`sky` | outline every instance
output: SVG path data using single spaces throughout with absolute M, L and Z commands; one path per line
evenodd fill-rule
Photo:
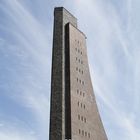
M 62 6 L 69 10 L 78 20 L 78 28 L 86 34 L 87 38 L 87 46 L 89 63 L 93 86 L 100 114 L 109 140 L 140 140 L 140 114 L 139 110 L 140 106 L 140 60 L 140 38 L 139 40 L 140 32 L 140 0 L 32 0 L 0 0 L 0 140 L 49 140 L 49 127 L 50 89 L 52 48 L 53 26 L 53 13 L 54 7 Z

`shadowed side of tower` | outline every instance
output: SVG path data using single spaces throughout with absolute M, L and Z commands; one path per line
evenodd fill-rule
M 67 139 L 76 140 L 108 140 L 104 130 L 97 107 L 93 90 L 90 75 L 88 63 L 87 53 L 86 46 L 86 38 L 84 34 L 77 28 L 77 19 L 72 15 L 68 11 L 62 7 L 57 7 L 59 8 L 55 8 L 54 15 L 54 26 L 53 45 L 52 68 L 51 92 L 51 101 L 50 124 L 50 140 L 63 140 Z
M 50 140 L 64 140 L 65 138 L 65 85 L 66 87 L 65 78 L 65 25 L 70 22 L 72 24 L 76 27 L 77 27 L 77 19 L 73 16 L 65 9 L 62 7 L 56 7 L 54 11 L 54 25 L 53 42 L 53 46 L 52 65 L 52 70 L 51 89 L 51 103 L 50 122 Z

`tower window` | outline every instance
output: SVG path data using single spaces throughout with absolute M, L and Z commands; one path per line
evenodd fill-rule
M 78 95 L 79 91 L 77 88 L 77 93 Z
M 85 108 L 85 103 L 84 105 L 84 110 Z
M 82 102 L 81 104 L 81 109 L 82 107 Z
M 83 116 L 81 116 L 81 120 L 83 121 Z
M 90 138 L 90 133 L 88 133 L 88 137 Z
M 86 118 L 84 118 L 84 122 L 86 123 Z
M 87 132 L 85 132 L 85 136 L 87 136 Z
M 82 130 L 82 135 L 84 135 L 84 130 Z
M 78 119 L 80 120 L 80 115 L 78 115 Z
M 77 81 L 78 83 L 78 79 L 77 77 Z
M 85 95 L 85 93 L 83 93 L 83 98 Z
M 79 100 L 78 102 L 78 107 L 79 105 Z

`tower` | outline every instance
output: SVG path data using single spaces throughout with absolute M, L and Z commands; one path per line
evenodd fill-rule
M 54 11 L 54 27 L 53 44 L 52 67 L 51 91 L 51 100 L 50 123 L 50 140 L 108 140 L 104 130 L 98 111 L 93 90 L 90 75 L 87 56 L 86 43 L 86 37 L 83 32 L 80 31 L 77 27 L 77 19 L 70 13 L 62 7 L 57 7 Z

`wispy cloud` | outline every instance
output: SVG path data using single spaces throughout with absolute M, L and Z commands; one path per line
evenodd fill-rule
M 20 1 L 14 0 L 13 1 L 7 0 L 8 1 L 3 1 L 0 5 L 2 12 L 6 15 L 5 18 L 9 24 L 5 24 L 1 23 L 1 29 L 5 31 L 9 35 L 7 36 L 0 35 L 5 39 L 1 39 L 1 44 L 0 48 L 3 59 L 5 64 L 1 70 L 6 70 L 3 77 L 5 80 L 0 89 L 1 93 L 4 89 L 5 91 L 4 93 L 20 106 L 24 106 L 30 113 L 35 118 L 32 120 L 28 120 L 27 122 L 29 126 L 36 132 L 34 137 L 27 134 L 31 132 L 26 131 L 23 135 L 21 131 L 13 130 L 14 132 L 8 131 L 10 132 L 1 131 L 0 135 L 0 139 L 8 140 L 12 138 L 12 139 L 16 140 L 16 139 L 20 140 L 37 139 L 46 139 L 48 136 L 48 132 L 45 131 L 48 129 L 49 117 L 49 106 L 50 84 L 50 71 L 51 67 L 48 69 L 48 64 L 50 67 L 50 60 L 51 58 L 49 44 L 49 35 L 51 30 L 46 31 L 42 24 L 36 19 L 28 9 L 21 4 Z M 6 79 L 6 72 L 9 73 L 10 77 Z M 17 116 L 17 120 L 25 121 Z M 19 113 L 23 114 L 23 110 L 19 111 Z M 17 129 L 14 125 L 12 129 Z M 14 120 L 17 125 L 18 121 Z M 20 127 L 28 127 L 23 125 Z M 8 122 L 11 120 L 7 120 Z M 12 92 L 11 94 L 10 89 Z M 0 95 L 3 96 L 3 94 Z
M 93 85 L 99 106 L 101 114 L 102 114 L 103 118 L 111 118 L 110 122 L 106 121 L 105 126 L 108 133 L 109 139 L 122 139 L 131 140 L 140 138 L 139 132 L 140 128 L 137 127 L 135 117 L 137 117 L 137 113 L 134 113 L 133 106 L 135 102 L 140 103 L 139 96 L 134 90 L 134 69 L 132 68 L 134 65 L 134 58 L 132 50 L 132 46 L 131 33 L 128 34 L 128 28 L 130 28 L 131 16 L 132 7 L 131 5 L 132 1 L 129 0 L 124 3 L 126 4 L 121 6 L 126 8 L 126 15 L 129 17 L 125 17 L 126 21 L 122 22 L 124 20 L 121 16 L 114 4 L 108 1 L 108 2 L 94 0 L 94 1 L 90 0 L 86 1 L 82 0 L 78 0 L 80 1 L 76 1 L 76 14 L 79 19 L 79 23 L 82 23 L 80 27 L 86 33 L 88 38 L 87 41 L 90 59 L 90 68 L 92 77 Z M 115 131 L 110 132 L 109 126 L 112 126 L 113 128 L 118 127 L 119 129 Z M 126 23 L 127 28 L 124 28 L 124 23 Z M 121 138 L 117 137 L 121 134 Z M 105 108 L 105 111 L 101 110 Z M 118 133 L 118 136 L 114 135 Z M 85 6 L 87 10 L 85 10 Z M 121 130 L 123 133 L 122 135 Z
M 7 131 L 3 132 L 1 130 L 0 135 L 0 139 L 5 140 L 35 140 L 37 139 L 33 136 L 23 133 L 19 132 L 15 130 L 11 131 Z

